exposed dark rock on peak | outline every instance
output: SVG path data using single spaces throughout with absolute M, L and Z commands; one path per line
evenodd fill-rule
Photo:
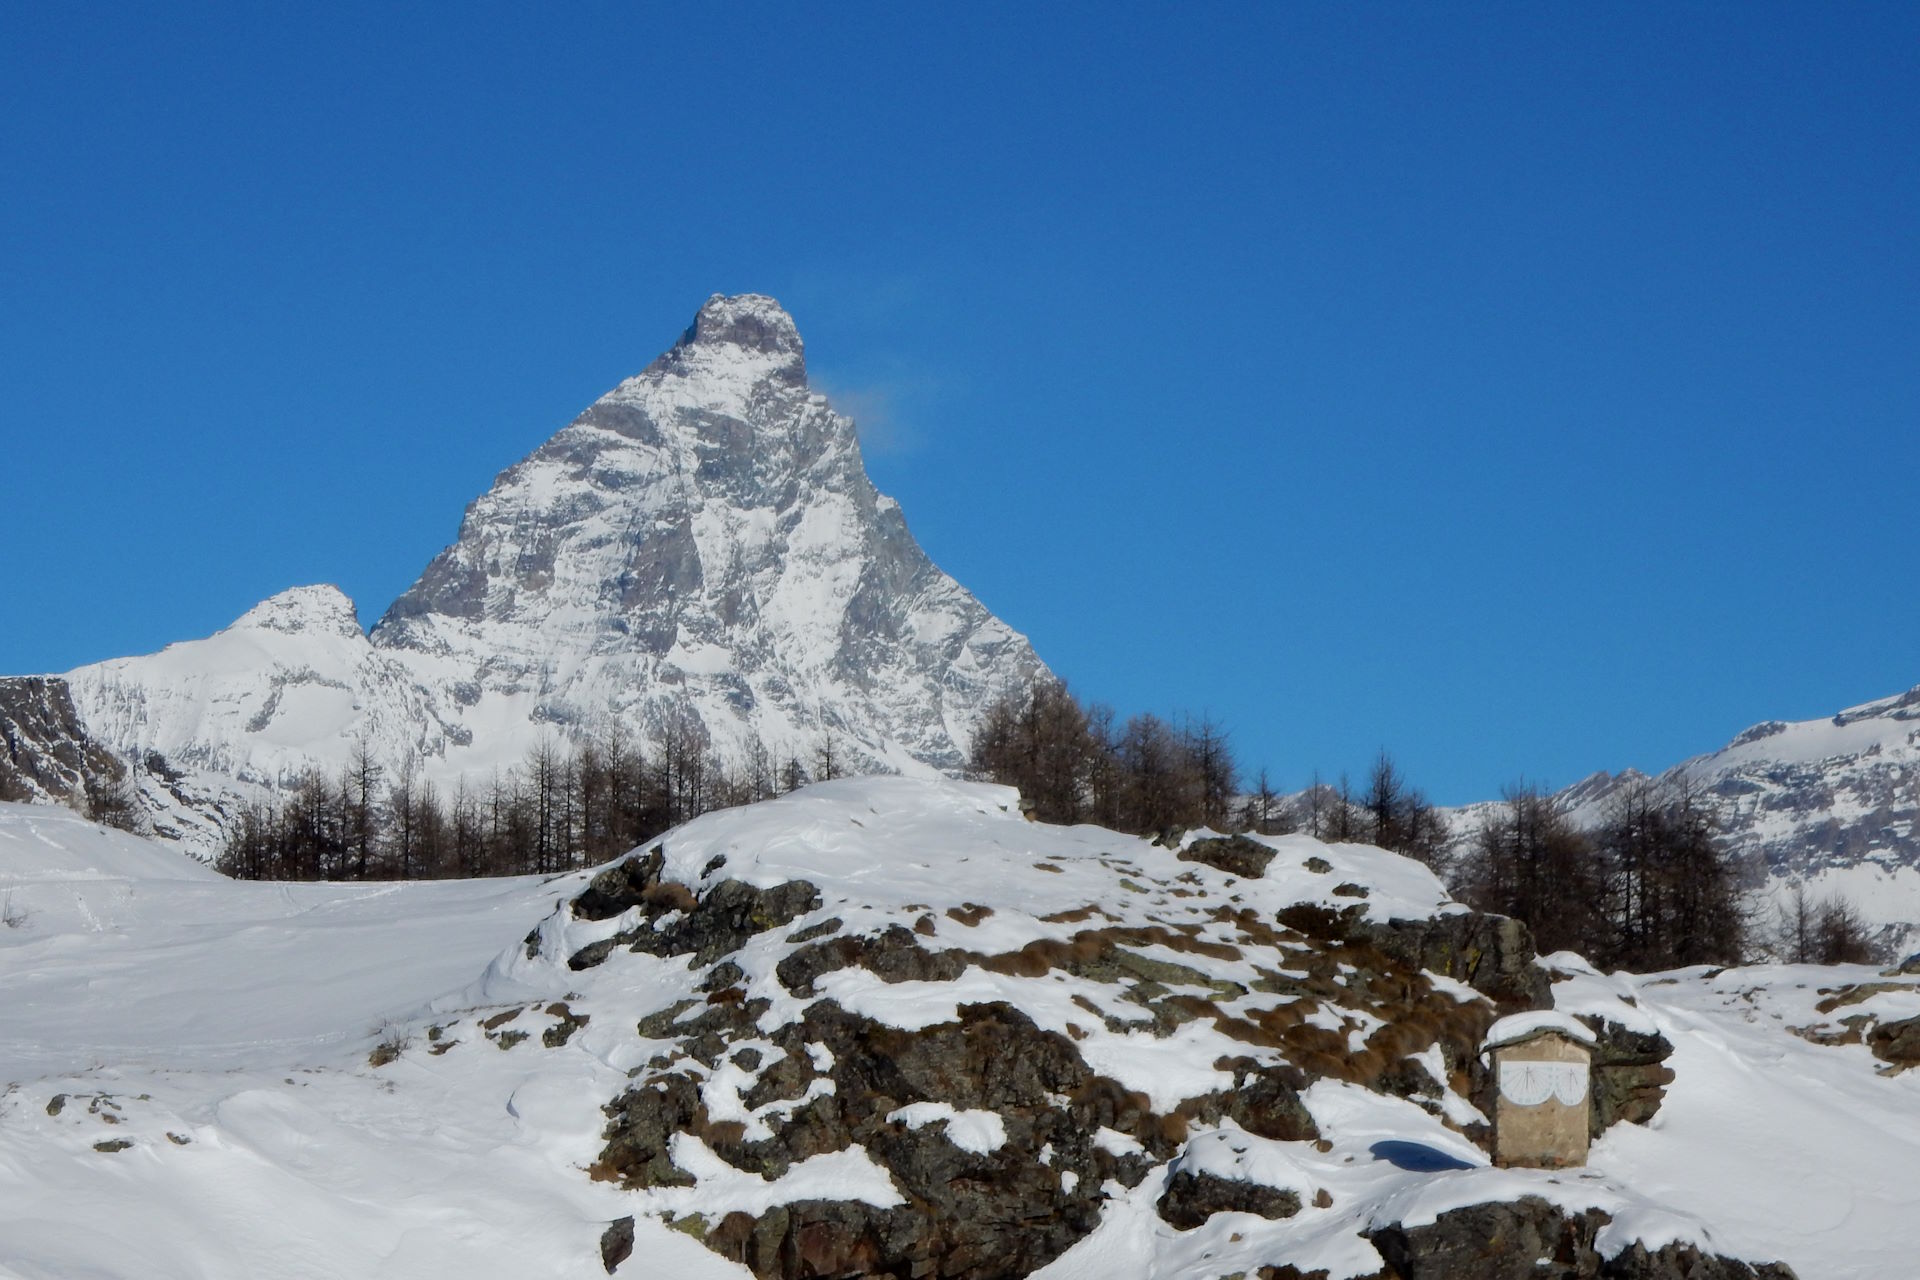
M 803 343 L 793 319 L 775 299 L 760 294 L 723 295 L 716 292 L 702 305 L 692 324 L 685 330 L 675 349 L 697 346 L 735 346 L 762 354 L 803 357 Z

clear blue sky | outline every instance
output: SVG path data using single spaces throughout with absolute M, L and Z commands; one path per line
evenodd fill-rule
M 0 10 L 0 672 L 56 670 L 208 633 L 289 584 L 336 581 L 371 623 L 455 532 L 463 506 L 503 469 L 671 342 L 709 292 L 772 292 L 797 316 L 816 376 L 864 421 L 871 469 L 933 557 L 1017 627 L 1078 690 L 1128 710 L 1210 710 L 1283 786 L 1364 766 L 1383 744 L 1437 800 L 1480 799 L 1520 775 L 1565 784 L 1597 768 L 1665 767 L 1762 719 L 1813 717 L 1920 681 L 1920 8 L 1896 5 L 1504 5 L 984 6 L 626 6 L 6 6 Z

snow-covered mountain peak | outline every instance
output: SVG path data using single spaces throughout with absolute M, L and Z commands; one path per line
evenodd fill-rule
M 837 770 L 925 773 L 963 768 L 975 728 L 991 700 L 1045 672 L 1029 643 L 935 565 L 913 539 L 900 508 L 873 489 L 852 423 L 807 386 L 803 345 L 792 317 L 770 296 L 711 296 L 678 343 L 505 471 L 468 507 L 456 538 L 366 634 L 350 601 L 334 587 L 300 587 L 264 601 L 218 637 L 74 672 L 75 702 L 90 733 L 118 751 L 160 749 L 169 761 L 201 771 L 210 794 L 230 779 L 253 788 L 286 788 L 313 770 L 332 776 L 360 742 L 390 771 L 412 765 L 441 786 L 510 769 L 542 741 L 595 734 L 617 723 L 639 741 L 691 721 L 721 760 L 808 761 L 830 740 Z
M 249 609 L 225 630 L 232 632 L 269 631 L 287 634 L 322 635 L 355 638 L 363 635 L 355 605 L 339 588 L 329 583 L 290 588 L 275 595 Z
M 638 381 L 668 376 L 700 381 L 718 380 L 745 388 L 766 380 L 788 388 L 805 387 L 807 378 L 802 338 L 791 315 L 773 298 L 760 294 L 713 295 L 706 301 L 676 344 L 651 364 Z
M 865 765 L 918 771 L 959 768 L 986 702 L 1041 670 L 1028 644 L 931 563 L 867 477 L 852 424 L 806 386 L 802 343 L 791 317 L 769 296 L 710 297 L 676 347 L 600 399 L 471 504 L 456 543 L 444 551 L 371 633 L 376 648 L 409 655 L 477 725 L 528 716 L 539 726 L 583 727 L 610 712 L 644 733 L 681 709 L 692 709 L 724 756 L 759 744 L 782 756 L 806 756 L 821 733 L 834 732 Z

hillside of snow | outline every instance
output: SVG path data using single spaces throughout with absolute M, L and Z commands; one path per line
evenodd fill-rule
M 1207 1278 L 1288 1266 L 1337 1278 L 1376 1275 L 1386 1255 L 1427 1257 L 1473 1223 L 1544 1223 L 1593 1255 L 1591 1275 L 1675 1276 L 1687 1257 L 1783 1261 L 1804 1277 L 1902 1274 L 1920 1191 L 1896 1175 L 1920 1157 L 1920 1079 L 1894 1070 L 1905 1019 L 1920 1014 L 1920 978 L 1811 967 L 1604 976 L 1565 954 L 1534 965 L 1505 924 L 1455 905 L 1419 865 L 1369 847 L 1191 837 L 1174 849 L 1105 831 L 1024 822 L 1014 792 L 988 786 L 881 777 L 820 784 L 772 802 L 702 817 L 608 869 L 543 880 L 334 885 L 229 883 L 179 853 L 43 807 L 0 806 L 0 1152 L 0 1277 L 586 1275 L 775 1276 L 927 1264 L 929 1275 Z M 1607 1045 L 1671 1046 L 1664 1100 L 1643 1069 L 1621 1115 L 1609 1113 L 1584 1171 L 1494 1170 L 1486 1157 L 1479 1039 L 1500 1013 L 1547 1004 L 1589 1018 Z M 1727 1260 L 1714 1275 L 1762 1274 Z

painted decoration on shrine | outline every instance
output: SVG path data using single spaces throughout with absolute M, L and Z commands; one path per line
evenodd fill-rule
M 1584 1105 L 1588 1097 L 1589 1069 L 1586 1063 L 1550 1061 L 1507 1061 L 1500 1064 L 1498 1081 L 1501 1098 L 1518 1106 L 1539 1106 L 1554 1098 L 1566 1106 Z

